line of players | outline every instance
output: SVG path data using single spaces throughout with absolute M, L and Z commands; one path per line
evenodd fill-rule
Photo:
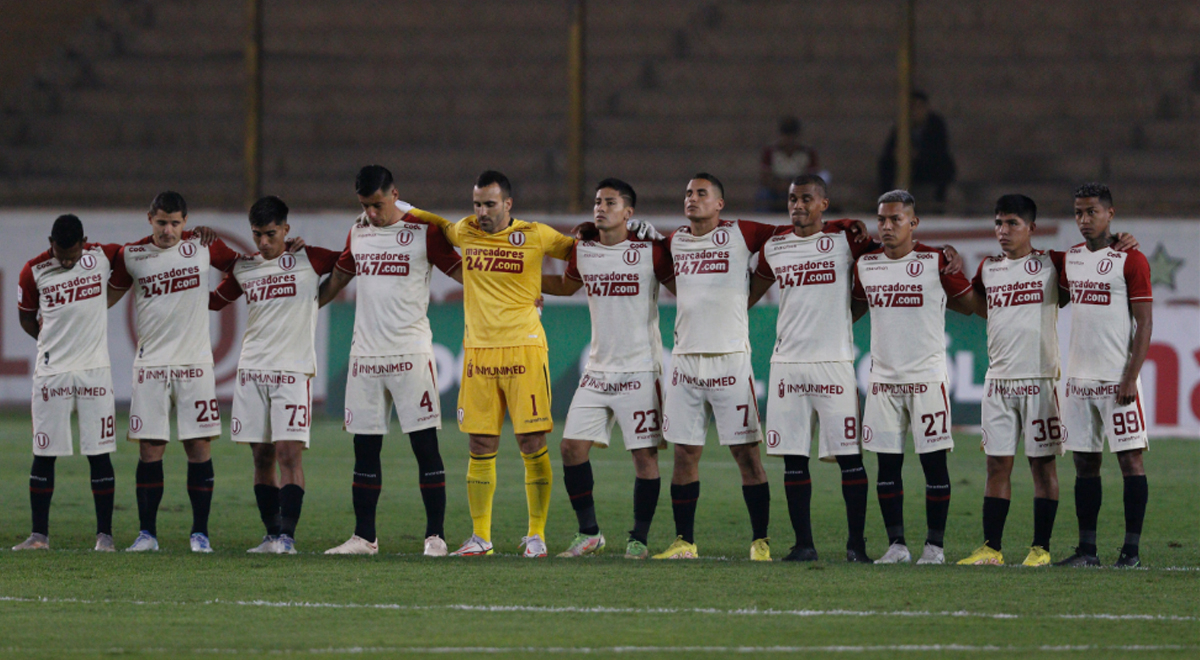
M 363 209 L 342 253 L 286 243 L 286 206 L 276 198 L 261 199 L 249 215 L 259 254 L 242 258 L 204 232 L 184 233 L 186 206 L 173 192 L 158 196 L 150 212 L 154 235 L 126 248 L 88 244 L 73 215 L 56 220 L 50 249 L 22 272 L 21 325 L 40 342 L 34 397 L 33 535 L 17 548 L 45 547 L 54 456 L 71 453 L 69 414 L 78 405 L 83 453 L 90 457 L 98 520 L 97 549 L 111 549 L 113 417 L 100 289 L 110 268 L 109 305 L 137 281 L 139 344 L 129 438 L 142 441 L 137 490 L 142 532 L 130 550 L 156 549 L 154 517 L 161 494 L 167 412 L 174 401 L 188 459 L 194 518 L 192 549 L 209 551 L 206 525 L 213 478 L 207 443 L 221 428 L 213 391 L 211 351 L 166 351 L 206 335 L 193 332 L 209 263 L 230 274 L 206 302 L 215 310 L 246 292 L 250 312 L 234 401 L 233 438 L 253 445 L 256 496 L 268 535 L 255 552 L 290 552 L 303 497 L 302 447 L 307 447 L 315 313 L 353 277 L 360 277 L 345 425 L 355 436 L 354 535 L 330 554 L 377 553 L 373 516 L 381 485 L 380 450 L 393 403 L 417 457 L 427 516 L 425 554 L 444 555 L 444 472 L 436 444 L 440 415 L 426 309 L 431 264 L 464 282 L 454 245 L 464 249 L 467 335 L 458 422 L 472 438 L 467 492 L 476 529 L 457 555 L 491 554 L 490 523 L 500 425 L 508 407 L 525 460 L 530 517 L 525 556 L 544 556 L 551 473 L 544 438 L 551 427 L 545 337 L 533 308 L 538 292 L 566 296 L 586 286 L 593 320 L 592 352 L 568 417 L 561 447 L 567 489 L 580 530 L 563 557 L 595 553 L 604 547 L 591 496 L 590 446 L 606 444 L 617 421 L 635 462 L 634 520 L 625 556 L 642 558 L 659 494 L 657 451 L 664 440 L 676 444 L 671 496 L 678 538 L 659 558 L 697 557 L 693 523 L 699 494 L 698 465 L 711 412 L 739 467 L 752 526 L 751 559 L 768 559 L 769 490 L 757 447 L 762 438 L 749 359 L 747 308 L 778 281 L 780 309 L 766 437 L 768 454 L 784 455 L 786 497 L 797 541 L 786 560 L 816 560 L 809 520 L 811 440 L 818 440 L 820 458 L 840 464 L 849 531 L 847 560 L 868 563 L 863 533 L 868 483 L 860 448 L 879 453 L 877 489 L 890 544 L 878 563 L 909 561 L 902 514 L 903 437 L 910 429 L 925 472 L 928 532 L 920 563 L 940 563 L 950 491 L 945 453 L 953 446 L 945 385 L 944 308 L 988 317 L 990 367 L 984 409 L 984 448 L 989 452 L 984 546 L 961 563 L 998 563 L 1013 453 L 1022 435 L 1035 477 L 1035 539 L 1026 564 L 1046 564 L 1057 498 L 1053 459 L 1066 441 L 1075 452 L 1081 543 L 1067 565 L 1096 565 L 1095 524 L 1100 498 L 1098 470 L 1105 434 L 1125 473 L 1127 538 L 1117 565 L 1134 565 L 1147 492 L 1139 452 L 1147 445 L 1136 380 L 1150 337 L 1148 266 L 1139 251 L 1113 251 L 1111 195 L 1092 183 L 1076 191 L 1076 218 L 1087 242 L 1064 255 L 1033 250 L 1030 241 L 1037 210 L 1025 196 L 1005 196 L 996 207 L 996 228 L 1004 255 L 985 261 L 972 284 L 942 252 L 914 242 L 915 201 L 901 190 L 879 198 L 880 244 L 870 240 L 860 222 L 822 220 L 829 198 L 820 178 L 799 176 L 789 190 L 790 228 L 721 219 L 723 188 L 713 175 L 699 173 L 688 183 L 684 227 L 664 238 L 632 217 L 637 197 L 628 183 L 608 178 L 597 187 L 594 228 L 581 242 L 511 216 L 511 186 L 501 173 L 485 172 L 474 187 L 475 214 L 455 224 L 401 202 L 387 169 L 371 165 L 361 171 L 355 186 Z M 1065 424 L 1058 415 L 1056 309 L 1068 296 L 1078 304 L 1070 346 L 1091 359 L 1071 361 Z M 871 385 L 860 431 L 850 326 L 869 310 L 872 315 Z M 678 295 L 674 360 L 663 403 L 657 301 L 659 283 Z M 543 254 L 570 261 L 563 278 L 540 276 Z M 191 290 L 194 301 L 165 305 L 160 301 Z M 753 278 L 748 268 L 755 252 L 761 255 Z

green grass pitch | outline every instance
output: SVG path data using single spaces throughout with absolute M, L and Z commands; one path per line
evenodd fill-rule
M 595 500 L 611 552 L 598 558 L 526 560 L 515 554 L 526 520 L 521 461 L 510 433 L 502 444 L 494 528 L 498 557 L 430 560 L 420 556 L 424 518 L 408 439 L 395 431 L 385 440 L 383 493 L 379 508 L 380 556 L 326 557 L 319 553 L 347 538 L 354 528 L 349 483 L 353 444 L 335 421 L 320 421 L 305 459 L 308 489 L 297 537 L 299 556 L 247 556 L 263 534 L 252 494 L 250 451 L 223 439 L 214 448 L 217 479 L 211 526 L 215 555 L 191 555 L 186 546 L 191 513 L 184 487 L 184 457 L 180 447 L 168 447 L 167 487 L 159 522 L 159 554 L 92 554 L 94 520 L 85 458 L 59 459 L 48 553 L 0 552 L 0 655 L 16 657 L 234 655 L 417 655 L 520 657 L 552 655 L 701 657 L 815 655 L 871 657 L 1087 656 L 1196 657 L 1200 650 L 1200 509 L 1196 492 L 1197 442 L 1156 440 L 1146 458 L 1151 496 L 1142 548 L 1143 571 L 845 565 L 843 560 L 844 518 L 836 467 L 814 461 L 813 527 L 822 562 L 804 565 L 748 562 L 749 526 L 734 462 L 713 440 L 701 465 L 702 491 L 696 528 L 700 562 L 633 562 L 620 557 L 631 516 L 632 465 L 623 449 L 594 450 Z M 0 533 L 7 548 L 28 535 L 29 416 L 15 413 L 0 416 Z M 975 437 L 961 433 L 951 460 L 953 499 L 946 541 L 948 561 L 958 560 L 979 544 L 984 461 Z M 448 485 L 447 531 L 452 549 L 471 532 L 465 494 L 466 442 L 451 421 L 441 435 Z M 118 547 L 127 546 L 138 532 L 133 484 L 136 446 L 123 442 L 115 456 L 118 490 L 114 529 Z M 1032 532 L 1032 494 L 1028 472 L 1018 467 L 1005 541 L 1006 560 L 1019 565 Z M 1113 459 L 1106 456 L 1100 535 L 1101 559 L 1111 564 L 1123 535 L 1120 477 Z M 548 535 L 551 553 L 562 551 L 576 528 L 561 479 L 556 432 L 551 438 L 556 474 Z M 1068 459 L 1059 463 L 1062 499 L 1052 550 L 1061 559 L 1074 545 L 1073 469 Z M 782 462 L 771 457 L 773 553 L 783 556 L 792 542 L 781 481 Z M 911 454 L 906 462 L 906 521 L 913 544 L 924 535 L 920 465 Z M 665 483 L 650 541 L 655 552 L 674 538 L 668 490 Z M 868 550 L 877 557 L 886 543 L 873 491 L 867 519 Z M 660 464 L 669 482 L 671 455 L 665 451 Z

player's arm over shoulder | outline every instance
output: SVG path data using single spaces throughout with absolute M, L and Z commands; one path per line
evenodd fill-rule
M 577 292 L 583 285 L 582 277 L 578 270 L 577 259 L 577 245 L 572 248 L 567 266 L 562 276 L 543 274 L 542 279 L 542 292 L 547 295 L 564 296 L 570 296 Z
M 530 223 L 535 227 L 543 246 L 544 253 L 548 256 L 565 261 L 569 259 L 575 244 L 575 239 L 562 233 L 550 226 L 540 223 Z
M 450 242 L 456 246 L 458 245 L 458 227 L 465 221 L 452 222 L 447 219 L 428 211 L 414 207 L 407 208 L 406 214 L 416 221 L 435 226 L 440 230 Z

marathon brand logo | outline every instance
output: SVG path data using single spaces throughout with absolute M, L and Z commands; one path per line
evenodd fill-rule
M 365 376 L 381 376 L 408 372 L 413 370 L 414 366 L 412 362 L 397 362 L 378 364 L 360 364 L 356 359 L 352 366 L 352 377 Z
M 517 274 L 524 272 L 524 257 L 522 251 L 499 248 L 467 248 L 464 252 L 464 261 L 467 265 L 468 270 Z M 510 243 L 516 235 L 521 237 L 519 245 L 524 245 L 524 234 L 515 233 L 510 235 Z
M 1012 397 L 1030 396 L 1039 395 L 1041 392 L 1041 386 L 1036 384 L 1022 385 L 1010 385 L 1000 382 L 988 381 L 987 388 L 987 396 Z
M 1093 387 L 1083 387 L 1076 384 L 1072 381 L 1068 381 L 1065 395 L 1069 397 L 1073 396 L 1078 398 L 1106 400 L 1114 398 L 1117 396 L 1119 389 L 1119 383 L 1104 384 Z
M 674 256 L 674 272 L 676 276 L 685 275 L 697 275 L 721 273 L 729 272 L 730 251 L 726 250 L 701 250 L 696 252 L 683 252 Z
M 193 266 L 185 268 L 176 268 L 139 278 L 138 282 L 144 299 L 150 299 L 154 297 L 171 294 L 198 288 L 200 284 L 200 267 Z
M 599 273 L 595 274 L 583 274 L 583 280 L 587 288 L 588 295 L 597 296 L 637 296 L 640 291 L 640 277 L 635 273 Z
M 595 378 L 589 374 L 585 374 L 581 379 L 579 386 L 581 388 L 603 393 L 609 393 L 616 394 L 637 391 L 641 389 L 641 382 L 637 380 L 626 381 L 622 382 L 609 382 Z
M 410 272 L 410 255 L 401 253 L 388 253 L 371 253 L 355 254 L 355 268 L 357 276 L 408 276 Z
M 896 384 L 882 383 L 872 383 L 872 387 L 871 394 L 876 395 L 893 396 L 900 395 L 922 394 L 928 392 L 928 385 L 924 383 Z
M 271 385 L 275 386 L 287 384 L 295 384 L 298 380 L 296 375 L 283 372 L 260 371 L 250 370 L 238 370 L 239 384 L 243 386 L 248 384 L 261 385 Z
M 677 385 L 681 383 L 688 386 L 700 389 L 715 389 L 734 386 L 737 382 L 736 376 L 729 376 L 713 378 L 699 378 L 686 374 L 680 373 L 677 369 L 673 369 L 672 378 L 672 385 Z
M 836 263 L 831 260 L 823 260 L 819 261 L 807 261 L 802 263 L 782 265 L 774 268 L 774 272 L 779 283 L 780 288 L 784 288 L 809 285 L 831 284 L 836 282 Z
M 103 276 L 99 274 L 76 277 L 61 283 L 40 288 L 41 298 L 45 309 L 53 309 L 65 305 L 97 297 L 103 291 Z
M 296 296 L 297 289 L 295 273 L 284 275 L 273 275 L 253 280 L 247 283 L 246 294 L 248 304 L 279 298 Z

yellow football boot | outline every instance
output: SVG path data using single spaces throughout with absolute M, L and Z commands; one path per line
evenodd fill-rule
M 697 547 L 694 543 L 685 542 L 680 535 L 664 552 L 653 556 L 653 559 L 694 559 L 699 557 Z
M 1040 546 L 1033 546 L 1023 563 L 1023 566 L 1033 567 L 1050 565 L 1051 561 L 1051 556 L 1049 552 Z
M 771 561 L 769 542 L 769 538 L 764 537 L 753 541 L 750 550 L 750 559 L 753 561 Z
M 968 557 L 957 562 L 958 565 L 1004 565 L 1002 553 L 989 547 L 985 544 L 977 549 Z

